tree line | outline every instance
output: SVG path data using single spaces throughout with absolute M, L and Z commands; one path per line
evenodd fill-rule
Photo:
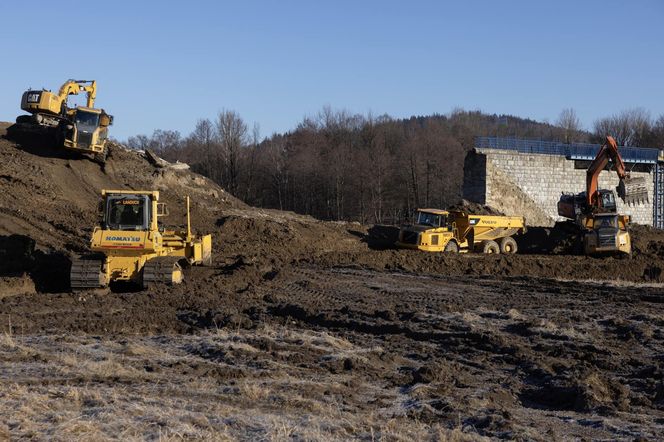
M 465 154 L 472 149 L 476 135 L 529 138 L 565 142 L 601 142 L 606 134 L 614 135 L 620 145 L 664 147 L 664 114 L 654 121 L 643 109 L 632 109 L 596 121 L 592 132 L 583 131 L 574 109 L 564 109 L 554 124 L 506 115 L 493 115 L 457 109 L 446 115 L 417 116 L 406 119 L 394 119 L 387 115 L 376 116 L 356 114 L 325 107 L 315 115 L 304 118 L 293 131 L 261 139 L 258 125 L 249 126 L 236 111 L 222 110 L 215 119 L 200 119 L 191 133 L 184 137 L 177 131 L 157 130 L 150 136 L 140 135 L 129 138 L 126 143 L 131 148 L 152 150 L 167 160 L 187 162 L 194 171 L 209 177 L 237 197 L 254 206 L 294 211 L 327 220 L 355 220 L 365 223 L 381 223 L 398 222 L 418 207 L 447 207 L 461 199 Z

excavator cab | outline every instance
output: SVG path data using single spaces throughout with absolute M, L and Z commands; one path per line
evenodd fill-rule
M 606 189 L 601 189 L 598 191 L 599 195 L 600 206 L 603 212 L 611 213 L 615 213 L 617 211 L 616 200 L 614 192 L 610 190 Z

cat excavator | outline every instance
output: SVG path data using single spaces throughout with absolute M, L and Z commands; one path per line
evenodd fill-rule
M 571 194 L 563 193 L 558 202 L 558 214 L 573 221 L 578 232 L 586 255 L 609 254 L 615 253 L 624 254 L 631 254 L 631 240 L 628 229 L 631 216 L 617 213 L 616 197 L 614 191 L 610 189 L 599 189 L 598 182 L 600 172 L 611 162 L 619 178 L 619 184 L 616 190 L 619 197 L 627 204 L 639 204 L 648 200 L 648 192 L 644 177 L 631 177 L 626 168 L 618 149 L 617 143 L 613 137 L 608 136 L 586 171 L 586 191 L 578 194 Z
M 63 147 L 70 150 L 93 155 L 96 160 L 104 161 L 107 154 L 106 143 L 108 136 L 108 128 L 113 122 L 113 117 L 103 110 L 94 107 L 97 90 L 96 80 L 76 80 L 70 79 L 65 82 L 56 93 L 46 89 L 38 90 L 28 90 L 23 93 L 21 101 L 21 109 L 31 114 L 19 116 L 16 120 L 16 124 L 9 130 L 11 136 L 18 139 L 23 133 L 44 135 L 54 140 L 56 147 Z M 68 107 L 68 96 L 86 93 L 87 97 L 86 106 Z

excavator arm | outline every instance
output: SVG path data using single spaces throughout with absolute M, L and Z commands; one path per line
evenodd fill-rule
M 94 108 L 94 102 L 96 98 L 96 80 L 73 80 L 71 79 L 64 83 L 61 87 L 58 94 L 60 100 L 64 103 L 69 95 L 77 95 L 82 92 L 87 92 L 87 102 L 86 106 L 90 108 Z
M 607 135 L 605 143 L 601 147 L 597 155 L 587 170 L 586 177 L 586 196 L 588 207 L 596 208 L 601 206 L 600 197 L 600 193 L 598 189 L 598 180 L 600 172 L 608 165 L 609 161 L 612 162 L 620 181 L 617 190 L 618 196 L 627 203 L 636 203 L 647 200 L 647 190 L 644 178 L 630 178 L 618 149 L 617 143 L 613 137 Z

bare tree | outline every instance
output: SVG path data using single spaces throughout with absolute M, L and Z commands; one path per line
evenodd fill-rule
M 559 116 L 556 124 L 560 127 L 564 129 L 564 141 L 568 144 L 572 142 L 577 141 L 578 134 L 581 128 L 580 121 L 573 108 L 567 108 L 562 110 Z
M 646 145 L 652 147 L 656 147 L 664 150 L 664 114 L 662 114 L 652 125 L 648 139 Z
M 126 143 L 130 148 L 138 150 L 144 150 L 150 148 L 150 138 L 147 136 L 142 134 L 130 137 L 129 137 Z
M 619 114 L 597 120 L 594 125 L 594 135 L 597 141 L 601 141 L 605 137 L 609 135 L 613 136 L 618 144 L 624 146 L 640 146 L 646 142 L 652 126 L 652 121 L 649 112 L 641 108 L 636 108 L 621 111 Z
M 218 158 L 219 154 L 219 145 L 217 142 L 215 129 L 213 123 L 208 119 L 199 119 L 191 135 L 193 142 L 202 152 L 205 159 L 205 163 L 203 168 L 205 175 L 218 182 L 221 182 L 221 175 L 219 169 L 214 167 L 220 163 Z
M 244 195 L 245 200 L 249 199 L 253 195 L 253 191 L 255 186 L 255 175 L 257 164 L 257 158 L 259 151 L 258 147 L 260 142 L 260 127 L 259 123 L 255 122 L 252 129 L 251 140 L 251 144 L 250 148 L 245 156 L 246 161 L 244 162 L 246 173 L 246 181 L 243 187 L 245 188 Z
M 236 194 L 238 182 L 239 161 L 240 151 L 247 143 L 247 126 L 239 114 L 234 111 L 224 110 L 218 114 L 216 125 L 220 144 L 226 160 L 227 180 L 227 185 L 228 189 L 232 194 Z

